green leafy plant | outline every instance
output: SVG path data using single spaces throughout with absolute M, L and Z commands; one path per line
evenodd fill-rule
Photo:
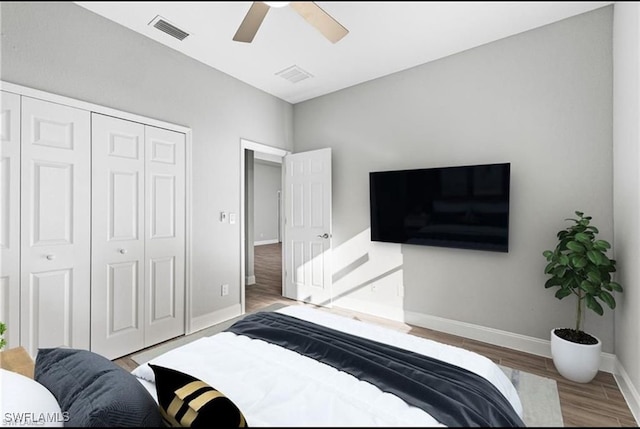
M 548 262 L 544 270 L 545 274 L 552 276 L 545 282 L 545 288 L 558 287 L 554 297 L 562 299 L 573 294 L 577 299 L 575 326 L 575 332 L 582 332 L 582 320 L 585 305 L 599 315 L 603 315 L 603 303 L 611 309 L 616 308 L 616 302 L 612 292 L 622 292 L 624 288 L 620 284 L 612 280 L 611 273 L 616 272 L 616 261 L 607 257 L 606 252 L 612 247 L 607 241 L 595 239 L 599 229 L 589 224 L 593 217 L 585 216 L 583 212 L 576 211 L 577 219 L 564 219 L 575 223 L 571 226 L 557 233 L 558 243 L 553 251 L 546 250 L 542 253 Z
M 0 322 L 0 350 L 5 347 L 6 342 L 3 336 L 6 330 L 6 325 L 2 322 Z

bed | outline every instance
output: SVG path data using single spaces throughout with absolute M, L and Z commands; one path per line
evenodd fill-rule
M 209 337 L 204 337 L 169 351 L 136 368 L 132 373 L 157 402 L 154 367 L 168 368 L 191 376 L 216 389 L 229 399 L 242 413 L 248 426 L 338 426 L 383 427 L 472 426 L 524 426 L 522 405 L 514 386 L 500 368 L 489 359 L 473 352 L 301 305 L 293 305 L 271 312 L 261 312 L 247 316 L 228 330 Z M 298 341 L 291 338 L 292 331 L 297 331 Z M 429 366 L 429 374 L 422 369 L 423 364 Z

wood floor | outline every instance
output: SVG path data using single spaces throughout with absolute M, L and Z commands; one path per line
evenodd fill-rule
M 556 380 L 558 387 L 563 418 L 566 427 L 638 427 L 611 373 L 599 372 L 593 381 L 587 384 L 575 383 L 562 378 L 555 369 L 551 359 L 492 345 L 423 328 L 334 307 L 330 309 L 322 308 L 322 310 L 365 321 L 470 350 L 483 355 L 500 364 Z M 307 305 L 282 297 L 281 256 L 281 244 L 255 246 L 255 266 L 256 284 L 246 287 L 246 312 L 252 312 L 269 305 L 278 302 L 290 305 Z M 128 356 L 114 361 L 129 370 L 138 366 Z

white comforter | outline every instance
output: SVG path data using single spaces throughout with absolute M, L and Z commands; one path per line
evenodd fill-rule
M 152 359 L 151 363 L 172 368 L 193 375 L 221 391 L 238 406 L 251 426 L 443 426 L 425 411 L 409 405 L 395 395 L 383 392 L 377 387 L 331 367 L 276 345 L 227 332 L 199 339 Z M 341 331 L 389 344 L 436 358 L 467 369 L 491 381 L 510 402 L 518 414 L 522 417 L 522 405 L 514 387 L 504 373 L 489 359 L 470 351 L 303 306 L 295 305 L 277 311 Z M 146 363 L 132 371 L 156 399 L 153 371 Z

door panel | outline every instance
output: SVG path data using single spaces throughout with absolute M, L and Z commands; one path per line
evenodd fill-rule
M 145 173 L 147 188 L 145 199 L 146 222 L 145 227 L 145 289 L 147 293 L 145 300 L 145 347 L 184 334 L 185 330 L 184 315 L 185 274 L 184 270 L 185 242 L 185 134 L 149 126 L 145 126 L 145 149 L 148 155 L 145 161 Z
M 92 333 L 91 350 L 112 359 L 128 354 L 144 347 L 144 238 L 142 233 L 144 226 L 144 125 L 138 123 L 93 113 L 92 118 L 92 205 L 93 211 L 92 236 Z
M 20 143 L 21 139 L 20 120 L 20 95 L 1 91 L 0 96 L 0 154 L 0 251 L 1 255 L 0 272 L 0 320 L 6 324 L 7 330 L 4 335 L 7 348 L 17 347 L 20 343 L 20 225 Z
M 60 245 L 68 245 L 72 244 L 73 179 L 73 164 L 67 163 L 56 163 L 33 160 L 31 170 L 33 174 L 32 181 L 31 206 L 33 210 L 30 245 L 35 246 Z
M 72 334 L 73 330 L 72 322 L 74 318 L 72 312 L 73 287 L 72 283 L 73 269 L 64 269 L 44 272 L 30 273 L 28 285 L 31 309 L 27 325 L 30 327 L 27 343 L 23 342 L 23 346 L 29 350 L 36 350 L 40 348 L 70 346 L 73 342 Z
M 39 347 L 63 346 L 88 349 L 90 344 L 90 167 L 90 114 L 86 111 L 22 96 L 21 191 L 22 232 L 21 243 L 21 343 L 31 355 L 35 356 Z
M 285 272 L 285 296 L 289 298 L 326 306 L 331 305 L 331 196 L 331 149 L 322 149 L 313 151 L 289 155 L 284 157 L 285 169 L 285 238 L 284 254 Z
M 151 275 L 150 285 L 152 286 L 151 293 L 152 312 L 150 316 L 150 321 L 152 324 L 167 319 L 174 318 L 177 312 L 175 298 L 176 287 L 175 270 L 175 257 L 166 257 L 166 258 L 151 259 L 151 267 L 150 271 Z
M 110 337 L 130 331 L 135 330 L 139 328 L 140 313 L 139 308 L 140 301 L 138 297 L 140 289 L 140 286 L 138 277 L 139 269 L 137 261 L 129 262 L 109 264 L 108 269 L 108 287 L 107 294 L 108 298 L 107 327 L 107 331 L 108 337 Z
M 152 174 L 151 193 L 151 211 L 150 215 L 151 227 L 151 239 L 166 238 L 174 238 L 176 227 L 175 217 L 176 213 L 176 194 L 175 185 L 176 177 L 173 175 Z
M 142 204 L 141 191 L 143 184 L 141 180 L 141 172 L 137 171 L 116 171 L 112 170 L 108 172 L 109 176 L 109 186 L 107 198 L 109 199 L 107 203 L 109 212 L 107 215 L 109 220 L 108 227 L 108 241 L 118 241 L 135 240 L 139 239 L 139 223 L 141 218 L 139 211 Z

